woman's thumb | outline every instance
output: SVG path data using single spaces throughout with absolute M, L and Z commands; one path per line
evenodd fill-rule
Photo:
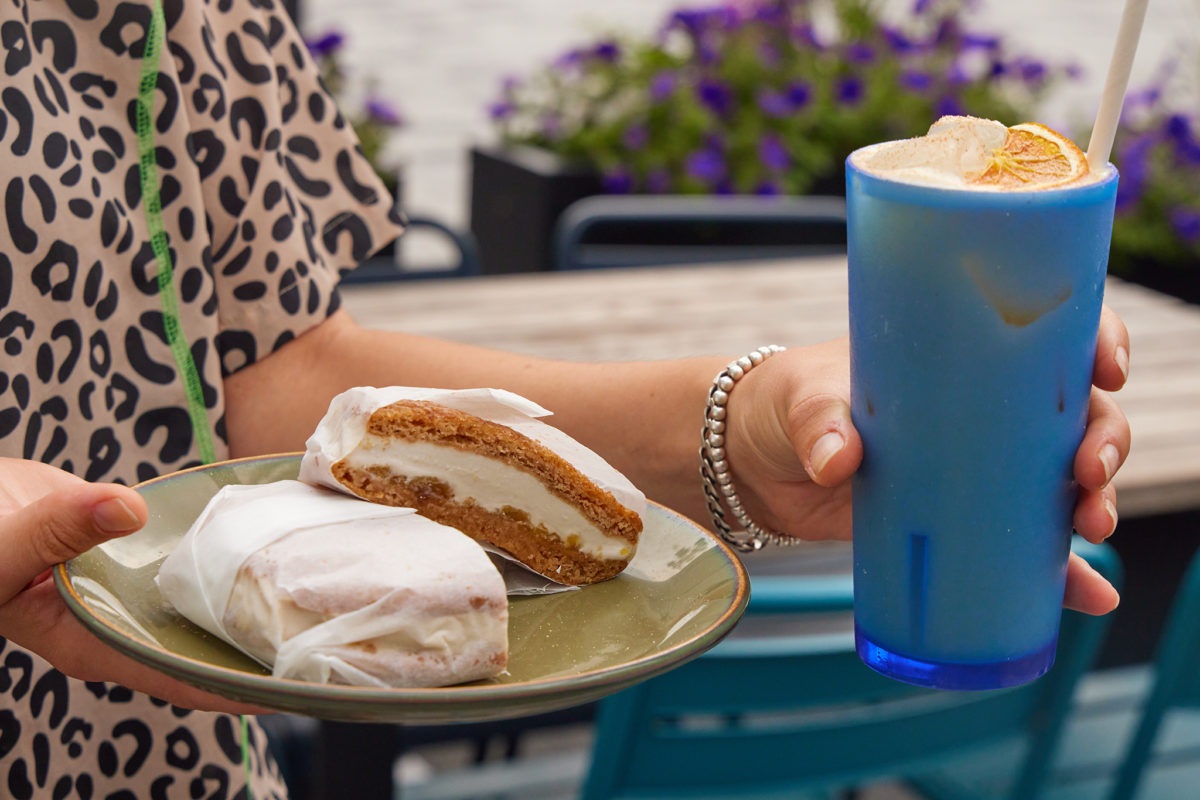
M 844 399 L 834 394 L 815 394 L 789 409 L 787 425 L 789 437 L 806 471 L 814 482 L 823 486 L 834 486 L 848 479 L 861 462 L 862 444 L 851 420 L 849 408 Z
M 114 484 L 85 484 L 55 491 L 20 509 L 0 518 L 0 551 L 6 555 L 0 567 L 0 603 L 6 602 L 48 569 L 59 563 L 75 557 L 108 539 L 133 532 L 144 525 L 148 515 L 145 503 L 138 493 L 127 487 Z

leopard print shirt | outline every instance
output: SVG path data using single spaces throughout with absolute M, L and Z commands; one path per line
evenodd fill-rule
M 94 481 L 134 482 L 201 463 L 205 454 L 189 420 L 187 394 L 171 347 L 141 179 L 135 111 L 153 4 L 147 0 L 0 0 L 0 176 L 4 217 L 0 232 L 0 455 L 40 460 Z M 398 217 L 321 82 L 304 44 L 280 4 L 273 0 L 163 0 L 166 27 L 151 110 L 157 183 L 173 274 L 177 317 L 197 373 L 215 459 L 227 456 L 222 379 L 325 320 L 337 307 L 339 274 L 399 233 Z M 70 680 L 28 651 L 0 638 L 0 796 L 15 798 L 209 798 L 282 797 L 287 794 L 258 725 L 251 725 L 250 787 L 241 749 L 241 721 L 235 716 L 182 710 L 115 685 Z

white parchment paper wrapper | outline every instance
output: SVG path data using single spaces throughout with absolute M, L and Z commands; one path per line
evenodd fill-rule
M 378 409 L 400 400 L 429 401 L 507 426 L 547 447 L 572 465 L 627 508 L 644 517 L 646 505 L 645 495 L 600 456 L 559 430 L 540 421 L 539 417 L 551 416 L 551 412 L 527 399 L 508 391 L 490 388 L 452 390 L 415 387 L 356 387 L 340 394 L 333 399 L 326 414 L 308 441 L 299 476 L 301 480 L 327 486 L 350 494 L 331 474 L 331 466 L 352 452 L 363 438 L 370 415 Z
M 162 593 L 185 617 L 272 668 L 274 676 L 324 683 L 332 681 L 375 686 L 433 686 L 487 677 L 498 670 L 486 664 L 488 655 L 507 646 L 507 602 L 502 578 L 483 549 L 462 533 L 417 515 L 413 510 L 368 503 L 293 480 L 264 485 L 223 487 L 161 566 L 156 582 Z M 260 611 L 261 625 L 251 608 L 249 629 L 268 641 L 275 654 L 256 652 L 225 627 L 236 576 L 248 557 L 269 546 L 289 549 L 271 589 L 306 608 L 340 594 L 341 613 L 284 640 L 287 610 Z M 405 674 L 386 678 L 367 673 L 339 654 L 339 647 L 386 638 L 392 643 L 444 656 L 437 667 L 395 655 L 407 667 Z M 470 598 L 485 598 L 504 611 L 498 619 L 460 613 L 470 607 Z

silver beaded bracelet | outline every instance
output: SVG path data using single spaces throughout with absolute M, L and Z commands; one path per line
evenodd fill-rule
M 733 485 L 733 478 L 726 459 L 724 444 L 726 405 L 734 385 L 748 372 L 771 356 L 784 351 L 786 347 L 767 344 L 728 364 L 714 379 L 707 401 L 700 450 L 700 470 L 706 501 L 715 527 L 720 536 L 739 552 L 755 552 L 768 544 L 791 545 L 801 543 L 800 539 L 761 527 L 750 519 Z M 729 507 L 734 519 L 743 530 L 734 531 L 726 519 L 722 501 Z

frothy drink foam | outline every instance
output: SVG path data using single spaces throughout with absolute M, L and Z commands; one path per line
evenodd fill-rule
M 1043 126 L 1030 124 L 1008 127 L 998 121 L 967 116 L 944 116 L 936 121 L 925 136 L 876 144 L 857 151 L 852 157 L 852 163 L 861 170 L 882 178 L 917 185 L 983 191 L 1037 191 L 1089 183 L 1103 177 L 1090 171 L 1084 154 L 1067 138 Z

